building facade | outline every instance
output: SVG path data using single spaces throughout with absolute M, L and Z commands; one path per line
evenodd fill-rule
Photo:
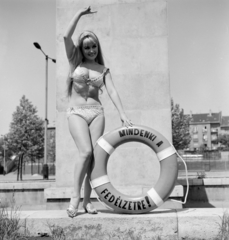
M 229 136 L 229 116 L 224 116 L 222 117 L 221 130 L 221 134 L 223 135 L 224 134 L 228 134 Z
M 191 119 L 190 120 L 190 127 L 191 141 L 189 146 L 189 150 L 198 150 L 202 149 L 209 150 L 217 150 L 220 145 L 220 144 L 218 140 L 219 135 L 221 132 L 222 118 L 222 114 L 221 112 L 217 113 L 213 113 L 209 112 L 210 113 L 198 114 L 190 114 Z

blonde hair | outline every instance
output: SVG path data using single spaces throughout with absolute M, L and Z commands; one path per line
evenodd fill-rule
M 104 61 L 102 52 L 100 44 L 97 36 L 91 31 L 89 31 L 87 30 L 80 34 L 80 35 L 78 39 L 78 45 L 77 43 L 78 49 L 78 51 L 76 51 L 76 47 L 74 48 L 72 57 L 70 60 L 73 65 L 72 69 L 70 69 L 69 74 L 67 80 L 67 96 L 71 98 L 72 92 L 73 81 L 71 76 L 73 71 L 75 70 L 80 63 L 81 62 L 84 62 L 84 58 L 82 50 L 83 45 L 83 41 L 87 38 L 92 41 L 95 42 L 98 48 L 98 53 L 96 59 L 95 57 L 95 62 L 99 63 L 100 65 L 104 65 Z M 78 61 L 77 63 L 77 59 L 81 59 L 79 63 Z M 77 55 L 78 52 L 78 57 Z

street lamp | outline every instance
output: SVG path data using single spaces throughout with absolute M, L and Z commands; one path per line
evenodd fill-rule
M 46 63 L 46 75 L 45 80 L 46 78 L 45 96 L 45 124 L 44 141 L 44 157 L 43 174 L 43 179 L 48 179 L 49 175 L 49 171 L 47 163 L 47 127 L 48 123 L 47 114 L 48 105 L 47 107 L 48 97 L 48 59 L 52 60 L 52 62 L 56 63 L 56 60 L 51 58 L 47 55 L 45 53 L 42 49 L 40 45 L 36 42 L 33 42 L 34 46 L 38 49 L 45 55 Z
M 6 154 L 6 148 L 5 139 L 5 135 L 0 135 L 3 137 L 3 141 L 4 155 L 4 164 L 3 169 L 5 175 L 6 165 L 6 156 L 5 158 Z

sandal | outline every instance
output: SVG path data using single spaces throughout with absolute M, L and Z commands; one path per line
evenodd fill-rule
M 70 204 L 66 211 L 67 211 L 68 216 L 72 218 L 76 217 L 78 212 L 78 208 L 77 210 L 72 204 Z
M 98 213 L 96 209 L 97 208 L 93 208 L 95 207 L 90 203 L 89 203 L 85 206 L 83 206 L 84 209 L 86 213 L 93 214 L 97 214 Z

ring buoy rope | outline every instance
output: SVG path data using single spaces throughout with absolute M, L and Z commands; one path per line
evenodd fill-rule
M 119 128 L 102 136 L 98 141 L 94 149 L 94 165 L 91 174 L 91 185 L 97 194 L 100 200 L 115 211 L 121 213 L 135 214 L 148 212 L 162 205 L 164 202 L 170 195 L 175 185 L 176 178 L 177 180 L 178 170 L 176 152 L 175 148 L 171 145 L 167 139 L 158 132 L 148 127 L 137 125 L 132 126 L 134 127 L 124 128 L 126 127 Z M 160 162 L 160 175 L 156 185 L 143 195 L 139 196 L 130 196 L 123 194 L 115 189 L 111 183 L 107 174 L 107 165 L 109 157 L 118 146 L 127 142 L 140 142 L 149 146 L 157 155 L 158 159 Z

